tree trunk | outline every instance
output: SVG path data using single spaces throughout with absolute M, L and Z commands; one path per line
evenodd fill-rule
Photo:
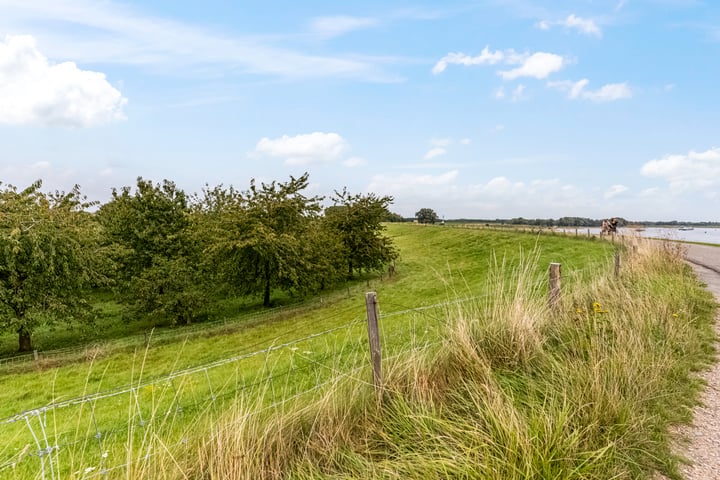
M 29 330 L 23 325 L 17 330 L 19 337 L 19 352 L 28 352 L 32 350 L 31 338 L 31 334 Z
M 263 303 L 263 307 L 270 307 L 270 273 L 269 269 L 270 267 L 269 262 L 266 262 L 265 267 L 265 275 Z

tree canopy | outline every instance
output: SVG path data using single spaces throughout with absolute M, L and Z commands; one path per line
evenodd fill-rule
M 86 210 L 91 204 L 81 195 L 79 187 L 75 186 L 70 192 L 42 193 L 40 180 L 21 191 L 9 184 L 0 190 L 0 326 L 17 331 L 19 338 L 19 351 L 32 350 L 31 334 L 38 325 L 63 321 L 89 319 L 90 307 L 84 297 L 87 289 L 104 281 L 102 274 L 104 255 L 100 245 L 101 227 Z
M 313 239 L 311 225 L 320 213 L 320 197 L 308 197 L 303 194 L 308 185 L 308 173 L 298 178 L 291 177 L 289 181 L 256 184 L 252 179 L 248 190 L 237 194 L 220 190 L 209 196 L 211 206 L 221 198 L 227 200 L 211 219 L 207 232 L 211 235 L 207 249 L 226 278 L 240 293 L 247 294 L 261 293 L 265 307 L 270 305 L 272 289 L 277 288 L 290 291 L 304 291 L 312 282 L 314 264 L 311 259 L 317 246 Z
M 382 235 L 384 228 L 382 223 L 389 215 L 388 207 L 394 199 L 389 196 L 377 196 L 373 193 L 352 195 L 344 188 L 341 192 L 336 192 L 332 199 L 334 203 L 325 213 L 326 218 L 332 229 L 338 235 L 343 247 L 341 259 L 347 270 L 348 277 L 352 277 L 354 271 L 363 269 L 370 270 L 377 270 L 396 259 L 398 255 L 390 239 Z
M 114 259 L 118 267 L 116 281 L 124 302 L 130 305 L 136 314 L 171 320 L 177 323 L 189 323 L 202 311 L 203 279 L 199 266 L 199 252 L 196 243 L 192 241 L 190 214 L 187 195 L 172 182 L 167 180 L 157 184 L 139 177 L 134 192 L 127 186 L 112 192 L 112 200 L 101 207 L 98 216 L 105 227 L 109 240 L 113 246 Z
M 308 195 L 309 177 L 307 173 L 284 182 L 258 183 L 251 179 L 247 191 L 221 186 L 205 188 L 200 195 L 187 195 L 169 179 L 158 183 L 138 177 L 136 185 L 113 189 L 111 199 L 93 212 L 77 187 L 68 193 L 44 194 L 39 181 L 21 192 L 9 185 L 0 191 L 0 327 L 17 331 L 21 350 L 31 349 L 31 332 L 39 325 L 86 318 L 90 309 L 86 298 L 96 286 L 111 286 L 117 301 L 125 306 L 125 319 L 149 318 L 154 324 L 187 323 L 206 316 L 216 301 L 237 295 L 259 296 L 267 307 L 276 291 L 302 296 L 334 285 L 363 271 L 379 270 L 399 256 L 390 239 L 383 235 L 383 221 L 392 218 L 388 209 L 393 197 L 371 194 L 350 194 L 344 189 L 331 198 L 333 204 L 323 210 L 323 197 Z
M 435 211 L 429 208 L 422 208 L 414 214 L 420 224 L 435 224 L 438 220 L 438 216 Z

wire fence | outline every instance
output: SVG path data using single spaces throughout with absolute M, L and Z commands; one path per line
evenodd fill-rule
M 369 371 L 365 318 L 358 319 L 309 335 L 284 341 L 278 340 L 292 333 L 293 328 L 277 336 L 271 344 L 259 349 L 184 369 L 146 380 L 140 379 L 130 384 L 59 401 L 18 413 L 0 420 L 0 474 L 11 472 L 18 478 L 33 477 L 53 480 L 72 470 L 83 479 L 87 475 L 106 475 L 111 471 L 127 468 L 126 445 L 141 443 L 149 435 L 184 436 L 188 426 L 204 415 L 222 411 L 233 402 L 258 402 L 257 411 L 275 407 L 296 397 L 318 391 L 340 376 L 365 374 Z M 442 311 L 455 305 L 476 300 L 481 297 L 468 297 L 463 299 L 384 313 L 381 318 L 408 319 L 383 323 L 384 356 L 398 355 L 411 342 L 427 342 L 429 338 L 436 338 Z
M 370 368 L 365 317 L 356 319 L 309 335 L 293 337 L 298 328 L 289 328 L 261 346 L 253 343 L 231 356 L 149 378 L 140 377 L 128 384 L 57 401 L 0 419 L 0 478 L 37 478 L 54 480 L 61 477 L 92 478 L 131 468 L 137 463 L 147 462 L 158 453 L 151 438 L 163 438 L 163 444 L 181 448 L 192 442 L 193 432 L 202 431 L 202 422 L 220 415 L 233 405 L 246 405 L 253 414 L 277 408 L 295 399 L 321 391 L 339 378 L 348 377 L 371 384 Z M 513 295 L 512 291 L 489 291 L 435 304 L 412 307 L 396 304 L 390 299 L 382 304 L 390 308 L 380 314 L 383 358 L 397 357 L 412 348 L 431 345 L 439 341 L 451 310 L 479 304 L 499 295 Z M 548 286 L 547 276 L 537 275 L 526 285 L 530 290 L 545 291 Z M 577 269 L 569 277 L 584 275 L 583 269 Z M 63 349 L 55 352 L 76 352 L 78 349 Z M 200 330 L 208 324 L 195 327 Z
M 69 359 L 91 357 L 96 348 L 120 350 L 134 347 L 156 345 L 190 337 L 197 334 L 209 335 L 224 330 L 229 330 L 268 319 L 289 312 L 304 308 L 320 305 L 321 301 L 315 300 L 295 303 L 266 309 L 262 311 L 233 316 L 231 319 L 226 318 L 210 322 L 205 322 L 188 325 L 155 329 L 113 340 L 73 346 L 48 350 L 36 350 L 32 352 L 0 358 L 0 369 L 26 364 L 64 358 Z

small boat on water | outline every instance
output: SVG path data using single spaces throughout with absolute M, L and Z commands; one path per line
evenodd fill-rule
M 678 228 L 679 231 L 689 231 L 694 230 L 694 227 L 687 226 L 683 226 Z

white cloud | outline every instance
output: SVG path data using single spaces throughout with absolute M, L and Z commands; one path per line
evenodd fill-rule
M 425 160 L 429 160 L 436 157 L 442 156 L 447 154 L 447 148 L 455 142 L 452 138 L 432 138 L 430 141 L 431 149 L 427 151 L 423 158 Z M 469 139 L 464 139 L 459 142 L 465 144 L 469 143 Z
M 544 20 L 537 23 L 536 27 L 542 30 L 549 30 L 554 26 L 560 26 L 571 30 L 575 30 L 580 33 L 586 35 L 600 37 L 602 36 L 602 31 L 601 29 L 594 20 L 582 18 L 574 14 L 571 14 L 564 19 L 558 21 L 552 22 Z
M 157 70 L 180 70 L 214 75 L 218 72 L 246 73 L 295 78 L 344 77 L 372 81 L 399 81 L 399 76 L 383 71 L 387 58 L 359 57 L 352 55 L 312 55 L 301 52 L 295 44 L 285 48 L 277 46 L 278 38 L 273 39 L 273 43 L 260 37 L 241 36 L 166 18 L 147 15 L 140 9 L 112 1 L 78 0 L 2 0 L 0 30 L 14 31 L 31 29 L 51 58 L 71 58 L 78 62 L 116 64 L 145 66 Z
M 423 159 L 427 160 L 440 156 L 447 154 L 447 152 L 446 148 L 442 147 L 434 147 L 428 151 L 424 156 Z
M 491 52 L 488 46 L 486 46 L 479 55 L 473 57 L 460 52 L 456 53 L 450 53 L 437 62 L 433 68 L 431 73 L 438 74 L 445 71 L 449 64 L 458 65 L 470 66 L 475 65 L 493 65 L 502 61 L 506 55 L 500 51 Z
M 505 129 L 505 125 L 501 124 L 497 124 L 489 130 L 489 133 L 492 134 L 497 134 L 501 132 Z
M 436 186 L 448 185 L 458 178 L 459 170 L 452 170 L 438 175 L 431 175 L 403 174 L 399 175 L 391 174 L 382 174 L 373 176 L 371 183 L 367 190 L 384 193 L 394 191 L 397 192 L 405 192 L 416 189 L 425 190 L 430 186 Z
M 589 19 L 584 19 L 573 14 L 571 14 L 564 20 L 559 23 L 567 28 L 574 29 L 583 34 L 600 37 L 602 35 L 602 31 L 594 21 Z
M 710 193 L 720 187 L 720 148 L 713 148 L 703 152 L 690 151 L 686 154 L 667 155 L 659 159 L 655 159 L 645 163 L 640 169 L 643 176 L 665 179 L 670 185 L 671 190 L 677 193 L 681 192 L 702 190 Z
M 520 67 L 510 70 L 497 72 L 504 80 L 513 80 L 522 77 L 531 77 L 539 79 L 544 79 L 552 73 L 559 71 L 564 67 L 565 61 L 563 57 L 555 54 L 543 52 L 537 52 L 524 59 Z
M 94 126 L 125 118 L 122 110 L 127 101 L 118 90 L 108 83 L 103 73 L 79 69 L 75 63 L 69 62 L 53 64 L 37 49 L 35 39 L 31 36 L 7 36 L 0 44 L 0 123 L 20 125 L 30 125 L 84 127 Z
M 339 36 L 358 30 L 374 27 L 379 23 L 377 19 L 366 17 L 356 17 L 340 15 L 338 16 L 331 16 L 315 18 L 311 24 L 311 30 L 315 33 L 323 37 L 328 38 Z
M 633 96 L 632 90 L 626 82 L 607 84 L 596 90 L 587 90 L 586 88 L 589 83 L 589 79 L 583 79 L 576 82 L 568 81 L 549 82 L 548 86 L 567 93 L 568 98 L 573 99 L 583 99 L 598 102 L 605 102 L 630 98 Z
M 505 98 L 506 95 L 505 91 L 504 86 L 501 86 L 497 88 L 494 93 L 494 97 L 497 99 L 501 99 Z
M 351 157 L 343 161 L 343 165 L 347 166 L 345 167 L 353 168 L 362 166 L 367 165 L 367 161 L 365 159 L 358 157 Z
M 471 139 L 469 138 L 462 138 L 460 141 L 461 144 L 464 145 L 470 145 L 471 143 Z
M 348 144 L 340 135 L 333 133 L 314 132 L 310 134 L 304 134 L 293 136 L 284 135 L 277 139 L 262 138 L 255 147 L 255 153 L 274 157 L 285 158 L 285 163 L 289 165 L 306 165 L 336 161 L 348 148 Z
M 453 170 L 437 175 L 406 175 L 386 174 L 374 176 L 367 190 L 382 194 L 389 194 L 395 197 L 398 210 L 411 212 L 427 204 L 438 211 L 452 211 L 454 217 L 479 218 L 486 216 L 494 216 L 508 217 L 521 215 L 530 218 L 569 215 L 567 206 L 571 205 L 571 211 L 584 211 L 602 203 L 595 198 L 591 198 L 586 192 L 571 185 L 565 184 L 556 179 L 540 179 L 527 182 L 513 180 L 504 176 L 497 176 L 484 183 L 464 184 L 459 181 L 463 178 L 459 170 Z
M 615 184 L 617 185 L 612 185 L 609 189 L 604 195 L 605 198 L 608 199 L 615 197 L 629 190 L 626 186 L 619 184 Z
M 604 102 L 630 98 L 632 97 L 632 91 L 627 83 L 615 83 L 603 85 L 599 90 L 584 92 L 583 96 L 593 101 L 600 102 Z
M 511 49 L 503 51 L 491 51 L 487 45 L 478 56 L 472 56 L 462 53 L 450 53 L 437 62 L 431 71 L 435 74 L 443 73 L 450 64 L 467 66 L 480 65 L 493 65 L 497 64 L 512 65 L 519 65 L 519 67 L 509 70 L 497 72 L 500 76 L 507 80 L 511 80 L 521 77 L 532 77 L 540 79 L 546 78 L 550 74 L 565 67 L 566 61 L 562 56 L 546 52 L 524 53 L 519 53 Z M 503 90 L 499 90 L 495 93 L 497 98 L 501 98 L 505 95 Z

